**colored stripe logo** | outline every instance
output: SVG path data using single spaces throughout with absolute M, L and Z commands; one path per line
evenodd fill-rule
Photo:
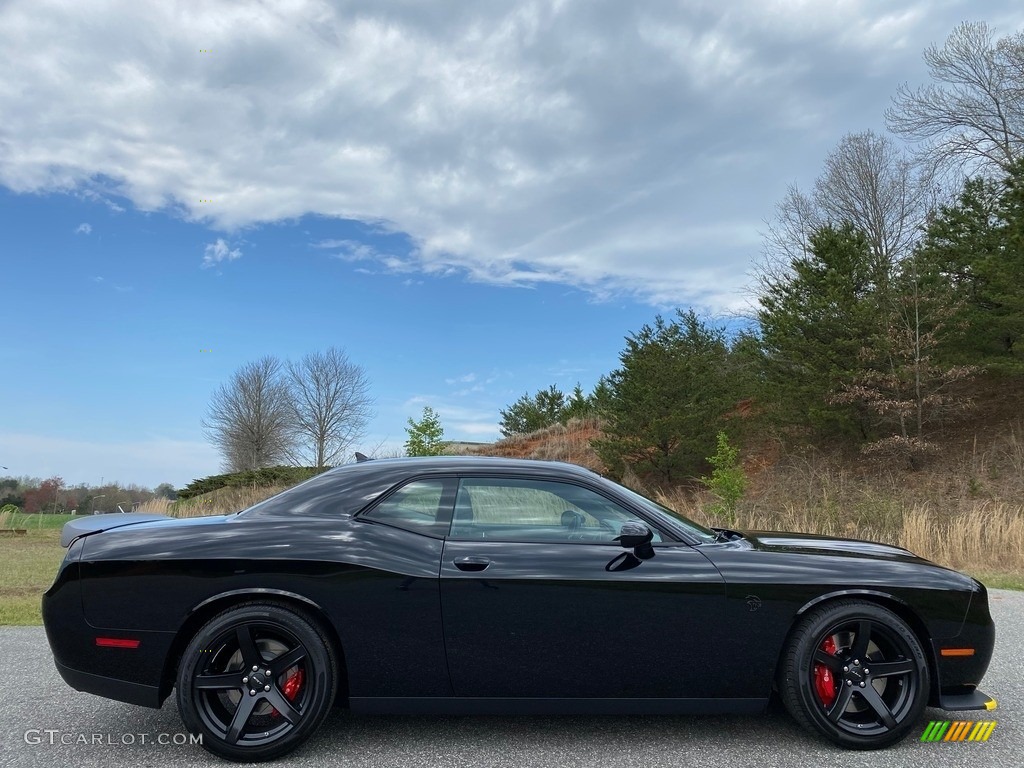
M 930 721 L 921 738 L 921 742 L 956 741 L 987 741 L 991 735 L 996 725 L 996 721 Z

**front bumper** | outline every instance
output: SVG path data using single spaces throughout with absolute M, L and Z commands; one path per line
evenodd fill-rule
M 997 706 L 996 700 L 976 689 L 970 692 L 959 694 L 939 693 L 939 708 L 949 711 L 988 710 L 994 710 Z
M 996 701 L 978 689 L 991 661 L 995 643 L 995 627 L 989 611 L 987 590 L 980 582 L 976 582 L 977 589 L 973 594 L 963 623 L 956 637 L 933 640 L 933 656 L 935 660 L 937 677 L 933 690 L 932 705 L 949 711 L 986 710 L 996 709 Z

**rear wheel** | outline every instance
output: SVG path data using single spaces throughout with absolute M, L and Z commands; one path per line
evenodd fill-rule
M 811 613 L 797 626 L 786 646 L 780 666 L 778 685 L 782 700 L 790 714 L 806 728 L 844 747 L 856 749 L 879 749 L 903 739 L 916 724 L 927 703 L 930 683 L 927 661 L 918 639 L 908 625 L 892 611 L 872 603 L 845 600 L 831 603 Z
M 319 727 L 332 707 L 336 689 L 337 672 L 335 656 L 328 641 L 309 617 L 275 604 L 248 603 L 223 612 L 203 626 L 188 645 L 181 660 L 177 681 L 177 704 L 185 726 L 192 733 L 202 735 L 204 748 L 229 760 L 257 762 L 277 758 L 295 749 Z

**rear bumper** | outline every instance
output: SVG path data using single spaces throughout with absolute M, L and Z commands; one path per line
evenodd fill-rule
M 175 634 L 171 632 L 131 632 L 115 629 L 99 629 L 88 624 L 83 614 L 81 583 L 78 577 L 81 540 L 73 544 L 55 582 L 43 596 L 41 608 L 44 626 L 56 667 L 62 678 L 75 689 L 124 702 L 158 708 L 171 689 L 170 681 L 162 677 Z M 100 637 L 137 640 L 136 648 L 102 647 L 96 640 Z
M 162 702 L 159 687 L 141 684 L 80 671 L 66 666 L 55 660 L 55 665 L 59 673 L 66 683 L 76 690 L 131 704 L 160 709 Z

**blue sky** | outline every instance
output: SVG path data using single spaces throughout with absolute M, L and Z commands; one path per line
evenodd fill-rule
M 69 482 L 111 480 L 149 484 L 166 481 L 181 485 L 193 477 L 218 471 L 219 457 L 203 440 L 199 423 L 213 391 L 239 366 L 267 354 L 296 359 L 308 352 L 338 345 L 368 373 L 378 414 L 360 448 L 395 448 L 403 442 L 405 420 L 430 405 L 440 412 L 449 438 L 489 441 L 497 436 L 498 410 L 522 394 L 557 382 L 568 391 L 578 380 L 588 389 L 615 364 L 625 333 L 651 320 L 656 310 L 640 301 L 596 300 L 569 285 L 512 287 L 470 282 L 460 275 L 437 277 L 368 267 L 346 258 L 355 242 L 382 252 L 407 253 L 409 239 L 355 222 L 310 215 L 295 221 L 254 226 L 228 236 L 160 212 L 142 214 L 121 198 L 97 200 L 72 194 L 17 194 L 0 189 L 5 229 L 17 257 L 4 263 L 5 283 L 25 287 L 7 296 L 8 335 L 3 349 L 9 373 L 0 383 L 0 401 L 4 402 L 3 462 L 14 474 L 61 475 Z
M 625 335 L 678 305 L 721 317 L 748 307 L 751 264 L 761 255 L 760 232 L 789 183 L 811 186 L 826 154 L 848 131 L 884 130 L 883 112 L 899 83 L 926 81 L 920 52 L 978 13 L 973 3 L 854 0 L 829 5 L 801 0 L 629 4 L 618 2 L 524 2 L 504 9 L 492 4 L 343 2 L 229 3 L 71 2 L 14 0 L 0 7 L 0 259 L 5 313 L 0 345 L 0 462 L 11 475 L 62 476 L 68 482 L 183 483 L 221 468 L 199 425 L 213 391 L 239 366 L 267 354 L 293 359 L 335 345 L 366 369 L 377 410 L 361 449 L 400 447 L 406 419 L 430 405 L 440 412 L 449 439 L 494 440 L 500 407 L 549 384 L 587 387 L 615 366 Z M 985 4 L 984 18 L 1002 35 L 1024 27 L 1024 10 L 998 0 Z

